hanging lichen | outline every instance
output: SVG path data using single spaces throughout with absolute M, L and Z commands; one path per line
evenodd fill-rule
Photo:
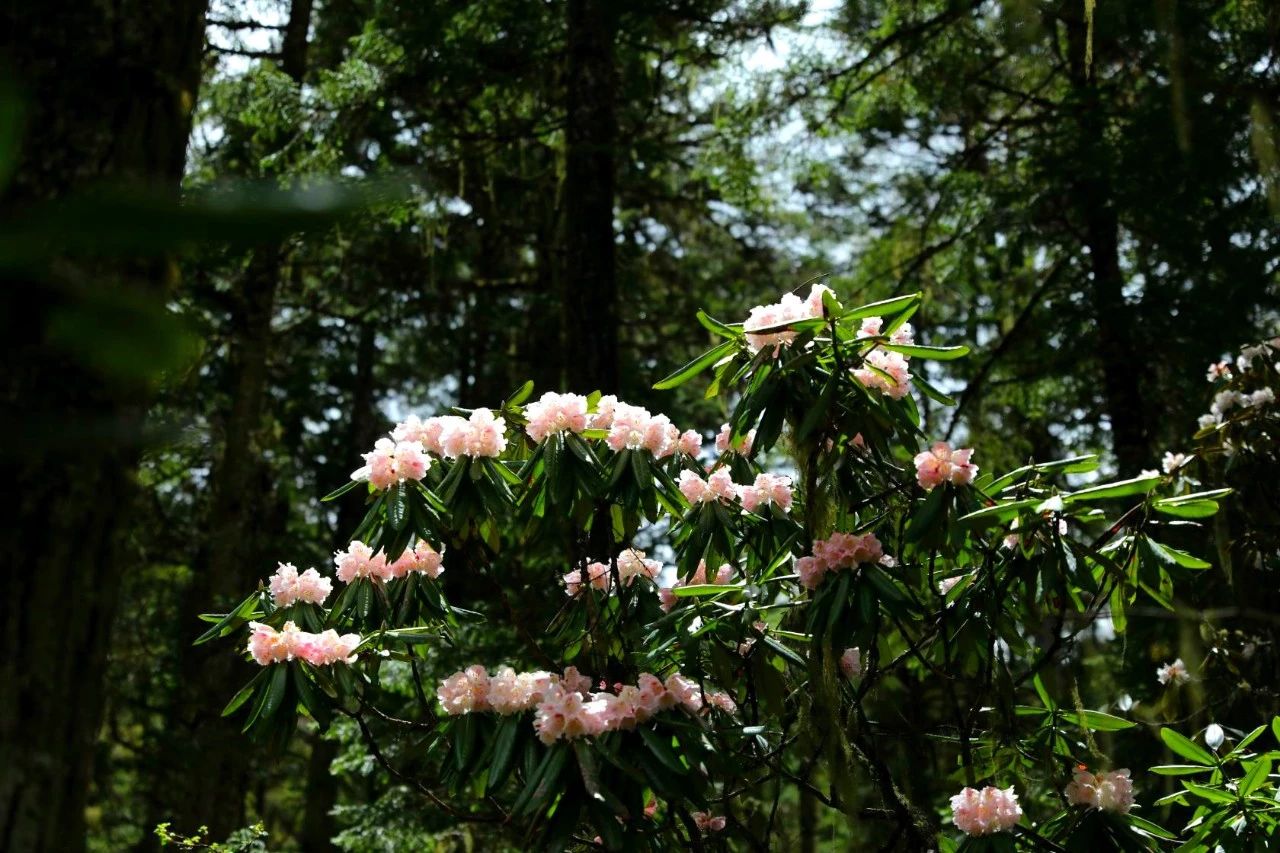
M 1084 11 L 1086 22 L 1085 63 L 1085 77 L 1090 76 L 1093 57 L 1094 15 L 1097 0 L 1084 0 Z

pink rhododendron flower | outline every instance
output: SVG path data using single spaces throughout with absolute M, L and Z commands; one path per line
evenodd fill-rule
M 283 662 L 295 659 L 300 631 L 294 622 L 288 621 L 278 633 L 272 626 L 250 621 L 249 626 L 251 632 L 247 649 L 257 663 L 264 666 L 269 664 Z
M 726 825 L 726 818 L 723 816 L 713 816 L 705 812 L 698 811 L 691 814 L 696 827 L 701 831 L 705 833 L 718 832 L 722 831 Z
M 911 379 L 907 358 L 900 353 L 873 349 L 864 358 L 866 366 L 852 369 L 855 379 L 866 388 L 875 389 L 894 399 L 901 399 L 908 393 Z
M 575 597 L 581 592 L 584 581 L 591 587 L 604 591 L 608 590 L 611 584 L 610 565 L 599 562 L 593 562 L 588 564 L 585 570 L 585 579 L 583 569 L 575 569 L 564 575 L 563 579 L 566 585 L 566 593 L 571 597 Z
M 384 554 L 374 554 L 372 548 L 356 539 L 351 542 L 345 551 L 336 551 L 334 559 L 337 578 L 344 583 L 350 583 L 359 578 L 380 578 L 385 579 L 390 575 Z
M 1206 377 L 1207 381 L 1212 382 L 1222 379 L 1228 380 L 1232 378 L 1231 366 L 1229 361 L 1223 360 L 1218 362 L 1210 364 L 1207 370 Z
M 1162 468 L 1165 474 L 1173 474 L 1185 464 L 1190 458 L 1185 454 L 1180 453 L 1166 452 L 1163 457 L 1162 462 Z
M 917 482 L 923 489 L 930 490 L 945 482 L 950 482 L 956 485 L 968 485 L 973 481 L 979 469 L 970 462 L 973 449 L 953 450 L 947 442 L 936 442 L 929 451 L 925 451 L 915 456 L 914 460 L 917 470 Z
M 322 605 L 332 590 L 332 581 L 328 578 L 321 576 L 313 567 L 300 574 L 293 564 L 280 563 L 275 573 L 270 580 L 270 591 L 275 607 L 284 607 L 300 602 Z
M 588 416 L 588 428 L 597 429 L 610 429 L 613 424 L 615 409 L 619 401 L 615 395 L 605 395 L 600 397 L 596 404 L 595 412 Z
M 441 453 L 448 458 L 471 457 L 497 457 L 506 449 L 505 420 L 495 416 L 491 410 L 486 408 L 476 408 L 466 421 L 459 419 L 447 423 L 440 436 Z
M 526 432 L 534 442 L 540 442 L 549 435 L 565 431 L 580 433 L 587 427 L 587 401 L 584 396 L 576 394 L 560 394 L 553 392 L 547 392 L 537 401 L 526 406 L 524 413 L 528 421 Z
M 431 463 L 422 444 L 417 441 L 404 441 L 394 442 L 386 437 L 375 442 L 374 450 L 363 455 L 366 465 L 350 474 L 352 480 L 370 482 L 376 489 L 385 489 L 405 480 L 421 480 Z
M 701 434 L 695 430 L 688 430 L 681 434 L 678 444 L 678 450 L 684 454 L 696 457 L 701 453 L 703 438 Z
M 511 715 L 534 709 L 544 694 L 557 679 L 553 674 L 543 671 L 516 673 L 510 666 L 503 666 L 490 677 L 486 697 L 489 708 L 500 715 Z
M 854 568 L 863 563 L 879 563 L 890 565 L 891 558 L 884 554 L 882 545 L 873 533 L 857 534 L 836 532 L 824 540 L 815 540 L 812 555 L 796 560 L 796 570 L 801 582 L 806 588 L 813 589 L 817 587 L 827 572 Z
M 540 740 L 548 745 L 560 739 L 570 740 L 589 735 L 598 724 L 594 715 L 587 710 L 583 695 L 577 691 L 566 689 L 562 683 L 550 684 L 535 712 L 534 727 Z
M 300 630 L 294 622 L 288 621 L 279 632 L 267 625 L 256 622 L 250 622 L 251 635 L 248 644 L 248 650 L 258 664 L 265 665 L 299 659 L 315 666 L 325 666 L 340 662 L 349 664 L 355 662 L 354 650 L 362 641 L 358 634 L 339 635 L 331 629 L 317 635 Z
M 1134 796 L 1129 769 L 1124 769 L 1094 774 L 1080 768 L 1074 775 L 1072 781 L 1065 787 L 1064 796 L 1071 805 L 1083 805 L 1107 811 L 1123 814 L 1128 813 L 1134 804 Z
M 697 568 L 687 582 L 678 578 L 671 587 L 663 587 L 658 590 L 661 608 L 667 613 L 679 600 L 674 591 L 677 588 L 687 585 L 694 586 L 708 583 L 707 576 L 707 569 L 705 560 L 700 560 Z M 712 583 L 722 585 L 730 583 L 732 571 L 732 566 L 726 563 L 719 567 Z
M 1160 684 L 1165 685 L 1172 683 L 1178 685 L 1185 684 L 1191 680 L 1191 676 L 1183 660 L 1179 658 L 1171 663 L 1164 664 L 1157 669 L 1157 677 Z
M 824 316 L 822 298 L 823 292 L 831 292 L 829 287 L 820 284 L 814 286 L 806 299 L 802 300 L 793 293 L 786 293 L 778 303 L 753 307 L 743 325 L 748 345 L 754 353 L 769 346 L 777 353 L 781 347 L 790 347 L 796 336 L 796 332 L 787 330 L 765 331 L 806 319 L 820 318 Z
M 424 574 L 433 579 L 443 573 L 442 556 L 428 543 L 420 540 L 411 550 L 407 550 L 398 558 L 388 565 L 384 574 L 388 578 L 403 578 L 410 572 L 418 572 Z
M 739 487 L 738 492 L 745 510 L 755 513 L 761 506 L 775 505 L 785 512 L 789 512 L 792 505 L 792 482 L 789 476 L 762 473 L 757 476 L 753 485 Z
M 846 679 L 852 679 L 858 677 L 862 672 L 861 654 L 860 649 L 856 647 L 852 647 L 845 650 L 841 656 L 839 663 L 841 671 Z
M 732 432 L 730 424 L 724 423 L 716 437 L 715 444 L 717 452 L 722 454 L 730 450 L 743 455 L 750 455 L 757 430 L 753 429 L 743 436 L 730 448 L 730 440 Z
M 422 420 L 412 415 L 393 429 L 392 436 L 397 442 L 406 441 L 418 441 L 428 452 L 438 455 L 443 455 L 442 436 L 447 431 L 465 428 L 466 419 L 453 415 L 437 416 Z
M 445 714 L 458 715 L 489 710 L 488 696 L 490 681 L 487 671 L 483 666 L 473 665 L 446 678 L 440 685 L 437 691 L 437 697 Z
M 1021 820 L 1022 811 L 1012 787 L 1005 789 L 989 786 L 980 791 L 967 787 L 951 798 L 953 822 L 959 829 L 971 836 L 985 836 L 1009 830 Z
M 705 480 L 694 472 L 687 470 L 681 471 L 678 480 L 678 486 L 682 494 L 691 504 L 697 504 L 716 501 L 733 502 L 738 496 L 738 487 L 733 483 L 731 473 L 724 467 L 710 474 Z
M 361 642 L 360 635 L 353 633 L 339 635 L 333 628 L 318 634 L 301 633 L 297 656 L 313 666 L 327 666 L 339 663 L 351 664 L 356 661 L 355 649 Z

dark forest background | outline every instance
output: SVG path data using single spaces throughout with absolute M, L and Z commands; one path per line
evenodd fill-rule
M 341 725 L 268 761 L 219 712 L 247 671 L 225 648 L 193 647 L 198 613 L 225 607 L 282 561 L 323 566 L 357 520 L 318 504 L 397 416 L 499 402 L 528 377 L 541 389 L 604 390 L 714 431 L 724 416 L 691 392 L 657 395 L 651 383 L 707 346 L 694 311 L 730 320 L 821 273 L 848 304 L 921 289 L 926 301 L 914 321 L 925 339 L 972 345 L 976 355 L 929 377 L 958 395 L 958 408 L 926 410 L 929 432 L 977 445 L 989 471 L 1077 452 L 1105 452 L 1111 471 L 1136 474 L 1195 430 L 1206 365 L 1245 341 L 1275 334 L 1280 289 L 1280 5 L 1253 0 L 852 0 L 815 4 L 773 0 L 124 0 L 0 3 L 0 279 L 4 279 L 1 456 L 7 494 L 0 601 L 0 850 L 151 849 L 157 822 L 218 837 L 260 820 L 276 849 L 381 851 L 428 842 L 463 850 L 465 833 L 391 786 Z M 791 801 L 778 849 L 815 850 L 821 827 Z

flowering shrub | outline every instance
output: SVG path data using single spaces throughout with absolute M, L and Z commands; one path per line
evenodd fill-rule
M 283 564 L 270 584 L 215 621 L 202 640 L 251 632 L 246 652 L 261 668 L 225 711 L 247 708 L 246 731 L 273 740 L 289 738 L 300 710 L 325 727 L 336 714 L 353 723 L 387 776 L 458 820 L 497 825 L 541 848 L 655 849 L 751 842 L 767 848 L 781 792 L 797 790 L 913 849 L 1076 849 L 1087 838 L 1129 849 L 1152 849 L 1176 836 L 1138 813 L 1171 764 L 1145 774 L 1101 769 L 1100 732 L 1116 756 L 1144 733 L 1131 718 L 1085 707 L 1059 670 L 1099 619 L 1123 634 L 1136 601 L 1171 608 L 1174 587 L 1191 583 L 1210 563 L 1168 541 L 1214 514 L 1228 490 L 1194 490 L 1185 467 L 1200 450 L 1130 480 L 1086 482 L 1099 463 L 1091 456 L 1031 463 L 1000 475 L 979 470 L 983 450 L 933 441 L 922 425 L 917 396 L 950 405 L 918 363 L 963 357 L 966 347 L 917 344 L 908 321 L 921 303 L 916 293 L 853 309 L 819 286 L 752 310 L 743 325 L 697 318 L 720 343 L 655 386 L 664 390 L 709 373 L 708 397 L 720 397 L 733 414 L 717 434 L 677 428 L 667 416 L 597 393 L 532 395 L 528 384 L 499 407 L 404 421 L 365 457 L 365 465 L 326 500 L 364 500 L 366 514 L 335 558 L 334 580 Z M 1243 815 L 1251 798 L 1272 793 L 1271 759 L 1246 750 L 1261 728 L 1223 757 L 1167 727 L 1159 737 L 1205 780 L 1178 790 Z M 1265 409 L 1265 385 L 1216 399 L 1210 433 L 1233 442 L 1247 412 Z M 904 727 L 924 732 L 936 774 L 895 754 Z M 1180 659 L 1160 669 L 1167 690 L 1191 677 Z M 1229 796 L 1221 785 L 1237 767 L 1245 777 Z M 1210 378 L 1228 383 L 1234 368 L 1222 364 Z

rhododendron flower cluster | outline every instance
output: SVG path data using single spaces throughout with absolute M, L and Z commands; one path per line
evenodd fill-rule
M 677 579 L 671 587 L 662 587 L 658 590 L 660 605 L 664 612 L 668 612 L 679 600 L 674 591 L 677 588 L 688 585 L 693 586 L 708 584 L 706 560 L 700 560 L 696 570 L 687 582 Z M 711 583 L 722 585 L 730 583 L 732 572 L 732 566 L 726 563 L 719 567 Z
M 442 564 L 442 555 L 438 552 L 428 543 L 420 540 L 412 549 L 406 549 L 398 559 L 385 566 L 383 577 L 388 580 L 403 577 L 412 572 L 420 573 L 434 579 L 439 577 L 444 571 Z
M 844 677 L 848 679 L 852 679 L 861 675 L 862 671 L 861 653 L 859 647 L 846 648 L 839 660 L 840 669 Z
M 731 445 L 732 431 L 730 424 L 724 423 L 715 439 L 715 446 L 718 453 L 733 452 L 750 456 L 757 430 L 752 429 Z
M 357 481 L 367 481 L 379 489 L 385 489 L 405 480 L 422 480 L 431 463 L 423 445 L 417 441 L 393 441 L 387 438 L 381 438 L 375 444 L 374 450 L 363 455 L 365 465 L 351 474 L 351 479 Z
M 733 483 L 732 476 L 727 468 L 720 468 L 713 472 L 705 479 L 689 469 L 681 471 L 678 478 L 678 486 L 683 496 L 692 504 L 710 503 L 718 500 L 726 503 L 734 501 L 738 495 L 738 487 Z
M 701 449 L 702 437 L 696 431 L 690 430 L 681 433 L 664 414 L 655 415 L 645 408 L 618 401 L 616 397 L 609 395 L 598 400 L 596 413 L 590 417 L 589 428 L 610 430 L 605 440 L 610 449 L 616 452 L 627 450 L 646 450 L 657 459 L 667 458 L 679 451 L 695 456 Z
M 957 828 L 971 836 L 985 836 L 1009 830 L 1018 823 L 1022 816 L 1022 810 L 1012 787 L 1005 789 L 988 786 L 980 790 L 967 787 L 951 798 L 952 818 Z
M 738 485 L 733 483 L 731 474 L 727 468 L 718 468 L 705 479 L 695 472 L 687 470 L 680 471 L 678 486 L 683 496 L 693 505 L 718 501 L 726 503 L 739 499 L 747 512 L 755 512 L 768 505 L 778 506 L 784 512 L 790 512 L 793 499 L 791 477 L 768 473 L 760 473 L 751 485 Z
M 852 370 L 855 379 L 866 388 L 877 390 L 895 400 L 905 398 L 910 388 L 911 375 L 907 356 L 897 352 L 873 349 L 864 356 L 864 366 Z
M 294 622 L 288 621 L 279 632 L 268 625 L 256 622 L 249 623 L 251 631 L 247 649 L 256 662 L 262 666 L 298 659 L 315 666 L 326 666 L 338 663 L 354 664 L 356 657 L 353 651 L 361 644 L 361 637 L 354 633 L 340 635 L 332 629 L 316 634 L 300 630 Z
M 800 581 L 806 588 L 815 589 L 821 582 L 827 572 L 856 568 L 860 564 L 880 562 L 886 559 L 881 543 L 873 533 L 857 534 L 837 532 L 824 540 L 815 540 L 812 554 L 796 560 L 796 568 Z
M 517 673 L 507 666 L 491 676 L 483 666 L 473 665 L 448 677 L 438 686 L 437 697 L 444 712 L 452 716 L 489 711 L 507 716 L 535 709 L 534 728 L 543 743 L 595 736 L 608 731 L 632 729 L 659 713 L 679 706 L 696 715 L 709 706 L 732 713 L 737 707 L 725 693 L 704 693 L 697 683 L 676 673 L 664 681 L 649 673 L 640 674 L 636 685 L 615 685 L 615 692 L 590 692 L 591 682 L 573 667 L 566 668 L 563 677 L 544 672 Z
M 396 427 L 392 434 L 397 441 L 417 441 L 429 452 L 448 458 L 455 459 L 463 456 L 474 457 L 496 457 L 506 450 L 505 421 L 486 408 L 477 408 L 466 418 L 451 415 L 439 416 L 421 420 L 413 415 Z
M 929 450 L 917 454 L 913 460 L 917 470 L 917 482 L 923 489 L 930 490 L 947 481 L 955 485 L 967 485 L 972 483 L 979 469 L 971 463 L 972 449 L 963 449 L 953 450 L 947 442 L 936 442 Z
M 646 558 L 645 552 L 634 549 L 627 549 L 616 557 L 617 575 L 622 585 L 629 586 L 636 577 L 656 578 L 661 571 L 662 567 L 659 561 Z M 612 567 L 607 563 L 593 562 L 586 566 L 585 581 L 589 586 L 606 592 L 611 589 L 613 577 Z M 584 581 L 584 572 L 580 569 L 574 569 L 564 575 L 563 579 L 566 585 L 566 591 L 569 596 L 576 596 L 581 592 Z
M 1191 681 L 1191 676 L 1183 660 L 1179 658 L 1171 663 L 1164 664 L 1157 669 L 1157 678 L 1160 684 L 1165 685 L 1172 683 L 1178 685 Z
M 533 441 L 540 442 L 549 435 L 560 432 L 580 433 L 587 427 L 588 415 L 588 405 L 586 397 L 579 394 L 547 392 L 537 401 L 529 404 L 525 407 L 524 414 L 528 421 L 526 432 Z
M 323 605 L 332 590 L 332 582 L 329 578 L 321 576 L 314 568 L 310 568 L 300 574 L 293 564 L 280 563 L 269 582 L 271 596 L 276 607 L 285 607 L 299 602 Z
M 771 505 L 776 506 L 784 512 L 789 512 L 792 505 L 792 481 L 790 477 L 768 473 L 759 473 L 752 485 L 739 487 L 738 491 L 744 509 L 753 513 L 762 507 Z
M 875 337 L 882 335 L 883 318 L 878 316 L 872 316 L 863 319 L 858 334 L 858 338 Z M 909 345 L 914 343 L 914 331 L 911 323 L 903 323 L 895 329 L 889 336 L 890 343 L 898 345 Z
M 691 814 L 695 825 L 702 833 L 720 832 L 726 827 L 726 818 L 723 816 L 713 816 L 705 812 L 698 811 Z
M 1071 805 L 1083 805 L 1107 811 L 1123 814 L 1128 813 L 1134 804 L 1134 796 L 1129 769 L 1124 769 L 1094 774 L 1080 768 L 1073 776 L 1072 781 L 1065 787 L 1064 796 Z
M 797 332 L 782 329 L 771 331 L 787 324 L 824 317 L 823 294 L 832 292 L 824 284 L 813 285 L 807 298 L 802 300 L 793 293 L 786 293 L 779 302 L 752 308 L 743 326 L 748 346 L 754 353 L 771 346 L 775 355 L 783 347 L 789 347 L 795 340 Z
M 350 543 L 346 550 L 335 552 L 334 562 L 338 579 L 344 583 L 350 583 L 361 578 L 377 578 L 386 581 L 404 577 L 411 572 L 418 572 L 435 579 L 443 572 L 442 557 L 428 542 L 420 541 L 411 549 L 406 549 L 396 560 L 389 563 L 383 553 L 375 554 L 372 548 L 358 539 Z

